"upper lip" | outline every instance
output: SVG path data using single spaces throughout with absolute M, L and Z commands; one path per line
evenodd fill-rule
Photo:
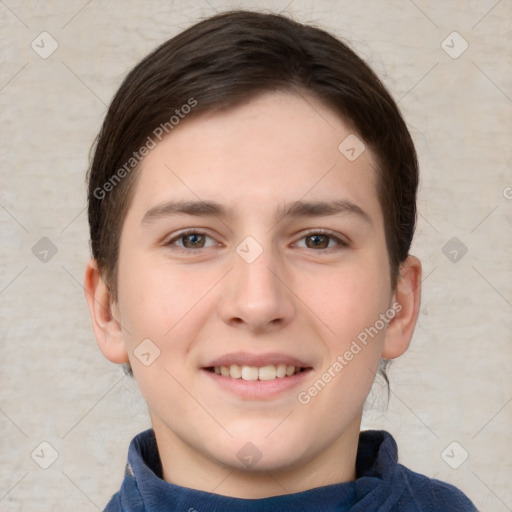
M 246 366 L 261 367 L 269 365 L 275 365 L 282 364 L 291 365 L 302 368 L 310 368 L 311 365 L 295 357 L 282 353 L 272 352 L 274 353 L 253 354 L 245 352 L 233 352 L 221 356 L 211 361 L 204 366 L 204 368 L 223 366 L 229 366 L 233 364 L 236 364 L 240 366 Z

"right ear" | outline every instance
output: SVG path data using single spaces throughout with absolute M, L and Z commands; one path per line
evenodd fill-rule
M 94 332 L 99 348 L 105 357 L 112 362 L 119 364 L 128 363 L 129 360 L 123 337 L 122 327 L 118 319 L 114 316 L 113 311 L 114 305 L 108 288 L 98 268 L 96 260 L 92 258 L 87 264 L 85 273 L 84 286 L 86 297 L 91 318 Z

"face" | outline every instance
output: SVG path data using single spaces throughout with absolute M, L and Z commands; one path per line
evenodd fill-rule
M 337 450 L 348 432 L 359 432 L 362 407 L 373 382 L 388 331 L 382 316 L 390 317 L 393 300 L 383 218 L 377 195 L 375 158 L 367 147 L 354 161 L 352 151 L 338 147 L 353 132 L 335 113 L 312 97 L 283 93 L 265 93 L 242 106 L 185 120 L 145 158 L 121 234 L 116 314 L 123 327 L 123 342 L 141 392 L 147 401 L 159 445 L 167 444 L 196 461 L 249 470 L 254 459 L 258 469 L 278 471 L 307 464 Z

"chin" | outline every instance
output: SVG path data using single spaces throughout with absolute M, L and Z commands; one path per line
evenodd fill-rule
M 291 432 L 283 428 L 282 432 L 278 432 L 279 428 L 279 422 L 273 422 L 270 429 L 266 424 L 264 429 L 247 429 L 241 434 L 230 440 L 219 450 L 220 444 L 215 448 L 220 460 L 226 459 L 226 454 L 231 452 L 231 457 L 222 462 L 228 465 L 235 466 L 238 470 L 255 472 L 287 470 L 298 464 L 303 457 L 308 446 L 304 441 L 305 436 L 297 432 Z M 233 458 L 233 451 L 236 458 Z

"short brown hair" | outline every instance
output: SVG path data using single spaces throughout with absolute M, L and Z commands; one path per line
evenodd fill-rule
M 171 117 L 189 105 L 187 117 L 236 105 L 266 91 L 300 91 L 313 95 L 340 115 L 376 154 L 378 173 L 378 198 L 383 211 L 392 284 L 395 288 L 400 264 L 408 255 L 416 223 L 416 197 L 418 182 L 418 162 L 412 139 L 396 104 L 375 73 L 343 42 L 322 29 L 299 23 L 285 16 L 238 10 L 219 14 L 197 23 L 164 43 L 141 61 L 127 76 L 114 97 L 95 142 L 94 155 L 89 171 L 88 212 L 92 252 L 115 300 L 117 285 L 117 267 L 121 229 L 135 186 L 139 160 L 133 156 L 152 138 L 158 126 L 167 126 L 169 134 L 172 127 Z

